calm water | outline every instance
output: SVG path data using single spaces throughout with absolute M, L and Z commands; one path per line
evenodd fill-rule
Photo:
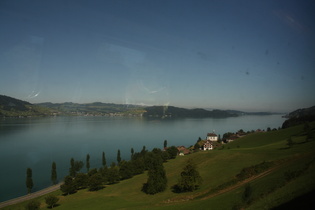
M 284 120 L 280 115 L 273 115 L 269 116 L 244 116 L 235 118 L 217 119 L 187 119 L 160 121 L 161 120 L 147 120 L 139 118 L 79 117 L 34 118 L 28 119 L 0 119 L 0 164 L 1 168 L 0 177 L 1 188 L 0 189 L 0 201 L 7 200 L 18 196 L 25 195 L 27 191 L 25 183 L 26 173 L 26 168 L 30 167 L 33 171 L 34 191 L 36 191 L 51 185 L 50 177 L 52 160 L 56 162 L 58 179 L 61 180 L 68 172 L 71 157 L 77 160 L 85 161 L 86 155 L 90 154 L 91 168 L 101 166 L 101 160 L 102 152 L 105 152 L 108 166 L 112 161 L 116 161 L 117 150 L 120 149 L 122 158 L 128 160 L 130 156 L 130 149 L 133 148 L 137 152 L 141 150 L 144 145 L 150 150 L 155 147 L 162 148 L 165 138 L 168 142 L 168 146 L 174 145 L 177 146 L 182 145 L 187 146 L 194 145 L 198 137 L 205 138 L 206 133 L 214 131 L 222 136 L 225 132 L 235 132 L 242 128 L 245 131 L 251 130 L 281 127 Z

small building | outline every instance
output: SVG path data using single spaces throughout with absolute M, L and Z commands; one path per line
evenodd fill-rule
M 218 141 L 218 136 L 214 133 L 208 133 L 206 139 L 207 140 L 214 141 Z
M 190 150 L 188 149 L 184 146 L 178 146 L 177 148 L 179 152 L 179 155 L 182 156 L 189 154 L 190 154 Z
M 211 141 L 210 140 L 206 140 L 206 141 L 203 145 L 203 150 L 213 150 L 213 146 Z

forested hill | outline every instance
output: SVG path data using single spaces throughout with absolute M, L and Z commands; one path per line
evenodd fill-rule
M 189 109 L 181 108 L 170 106 L 154 106 L 150 107 L 145 107 L 146 112 L 142 115 L 145 117 L 166 118 L 207 118 L 205 117 L 213 118 L 217 118 L 234 117 L 238 116 L 237 114 L 233 114 L 226 111 L 218 110 L 208 111 L 204 109 Z
M 0 95 L 0 117 L 17 117 L 38 116 L 46 116 L 51 115 L 52 111 L 48 109 L 36 106 L 28 102 L 13 98 L 8 96 Z
M 294 111 L 286 115 L 285 117 L 290 119 L 288 119 L 283 123 L 282 128 L 285 128 L 293 126 L 307 122 L 315 121 L 315 106 L 312 106 L 312 107 L 300 109 Z

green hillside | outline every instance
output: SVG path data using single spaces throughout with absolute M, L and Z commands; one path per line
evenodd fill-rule
M 28 102 L 13 98 L 8 96 L 0 95 L 0 117 L 20 117 L 41 116 L 51 116 L 54 112 L 54 111 L 48 108 L 37 106 L 32 104 Z
M 86 190 L 81 190 L 72 195 L 62 196 L 60 191 L 53 192 L 60 198 L 58 209 L 145 209 L 149 208 L 156 209 L 271 209 L 300 196 L 315 191 L 315 151 L 315 122 L 312 122 L 307 130 L 303 125 L 280 130 L 261 133 L 254 133 L 212 151 L 202 151 L 185 156 L 180 156 L 164 164 L 168 180 L 168 187 L 166 191 L 153 195 L 147 195 L 141 191 L 142 184 L 146 182 L 147 177 L 145 173 L 113 185 L 109 185 L 97 192 L 90 192 Z M 171 187 L 176 183 L 181 171 L 188 159 L 192 159 L 197 164 L 197 168 L 204 181 L 202 186 L 197 191 L 178 194 L 171 191 Z M 24 209 L 26 202 L 5 208 L 3 209 Z M 47 208 L 43 197 L 39 199 L 42 208 Z M 250 189 L 250 193 L 244 198 L 245 189 Z M 289 148 L 287 144 L 291 137 L 292 143 Z

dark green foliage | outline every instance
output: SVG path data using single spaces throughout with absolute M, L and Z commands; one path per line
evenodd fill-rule
M 36 200 L 31 200 L 30 203 L 29 201 L 25 207 L 26 210 L 36 210 L 40 209 L 40 202 Z
M 143 156 L 149 151 L 147 151 L 145 146 L 143 146 L 143 147 L 140 153 L 141 153 L 142 157 Z
M 102 182 L 103 184 L 103 179 L 100 173 L 96 173 L 89 177 L 88 183 L 89 189 L 89 191 L 96 191 L 102 189 L 103 187 Z
M 132 147 L 131 149 L 131 160 L 133 157 L 134 153 L 134 149 Z
M 132 177 L 134 173 L 133 170 L 133 166 L 131 162 L 129 161 L 123 161 L 125 160 L 121 161 L 119 168 L 119 172 L 120 178 L 121 180 L 128 179 Z
M 167 148 L 167 140 L 164 140 L 164 144 L 163 145 L 164 147 L 162 148 Z
M 190 160 L 188 160 L 188 161 L 180 175 L 178 182 L 173 188 L 175 192 L 180 192 L 193 191 L 197 189 L 201 185 L 202 181 L 202 179 L 199 173 L 196 169 L 196 165 Z
M 117 183 L 119 180 L 119 170 L 117 166 L 116 166 L 114 162 L 110 165 L 112 166 L 108 169 L 108 183 L 111 184 Z
M 120 150 L 118 150 L 117 153 L 117 159 L 118 165 L 121 161 L 121 159 Z
M 89 176 L 87 174 L 83 173 L 78 173 L 76 176 L 74 181 L 75 181 L 74 185 L 75 185 L 77 189 L 85 189 L 88 185 L 88 180 Z
M 200 146 L 198 142 L 196 143 L 195 143 L 194 147 L 194 151 L 197 152 L 200 150 Z
M 169 153 L 166 151 L 162 151 L 162 150 L 158 148 L 154 148 L 152 151 L 153 153 L 161 157 L 163 161 L 163 162 L 167 162 L 167 161 L 169 158 Z
M 88 172 L 88 176 L 91 176 L 99 172 L 98 171 L 96 168 L 94 168 L 92 169 Z
M 60 199 L 56 196 L 52 195 L 47 195 L 49 196 L 45 197 L 45 203 L 47 204 L 48 208 L 52 208 L 56 205 L 59 200 Z
M 242 197 L 243 202 L 247 204 L 250 204 L 252 201 L 252 188 L 250 184 L 247 184 L 245 187 Z
M 168 152 L 170 160 L 171 159 L 175 159 L 178 153 L 178 149 L 174 146 L 172 146 L 168 148 L 167 149 L 166 151 Z
M 75 173 L 74 162 L 75 162 L 73 158 L 71 158 L 70 163 L 69 174 L 70 176 L 75 177 L 76 171 Z
M 103 183 L 107 183 L 108 181 L 108 177 L 109 175 L 108 170 L 110 170 L 106 167 L 103 167 L 99 169 L 99 173 L 101 174 L 103 181 Z
M 56 163 L 54 162 L 52 163 L 51 176 L 51 180 L 53 184 L 53 185 L 57 184 L 57 178 Z
M 102 154 L 102 164 L 104 168 L 106 165 L 106 159 L 104 151 Z
M 27 168 L 26 184 L 26 186 L 29 194 L 30 192 L 31 194 L 31 191 L 34 185 L 33 183 L 32 174 L 32 170 L 31 168 Z
M 91 155 L 87 154 L 86 159 L 86 164 L 87 172 L 89 172 L 90 166 L 90 156 Z
M 60 187 L 60 190 L 66 195 L 72 194 L 76 192 L 77 188 L 76 189 L 76 185 L 72 177 L 70 176 L 66 176 L 64 179 L 64 185 L 63 183 Z
M 84 165 L 85 164 L 81 161 L 76 161 L 72 158 L 71 157 L 70 164 L 69 175 L 73 177 L 75 177 L 77 172 L 79 172 L 82 168 Z
M 294 143 L 293 142 L 292 137 L 289 137 L 287 140 L 287 144 L 286 144 L 290 149 L 292 147 Z
M 161 158 L 155 154 L 151 152 L 150 154 L 149 152 L 146 158 L 146 161 L 150 162 L 149 168 L 148 171 L 148 178 L 147 182 L 143 185 L 142 191 L 148 194 L 155 194 L 159 192 L 161 192 L 165 190 L 167 185 L 167 181 L 166 174 L 164 169 L 163 162 Z
M 212 117 L 217 118 L 230 117 L 237 116 L 236 114 L 230 113 L 226 111 L 220 110 L 216 110 L 210 111 L 203 109 L 189 109 L 181 108 L 170 106 L 164 107 L 166 106 L 153 106 L 151 107 L 147 107 L 145 108 L 146 112 L 142 113 L 144 117 L 152 117 L 163 118 L 168 117 L 177 118 L 175 117 L 182 118 L 199 118 Z
M 244 180 L 258 174 L 263 172 L 269 169 L 273 164 L 270 162 L 262 162 L 262 163 L 252 166 L 245 168 L 242 169 L 240 173 L 236 175 L 236 178 L 240 181 Z
M 141 156 L 140 153 L 135 153 L 132 160 L 131 161 L 134 175 L 138 174 L 142 174 L 144 172 L 145 168 L 145 164 L 144 157 Z

